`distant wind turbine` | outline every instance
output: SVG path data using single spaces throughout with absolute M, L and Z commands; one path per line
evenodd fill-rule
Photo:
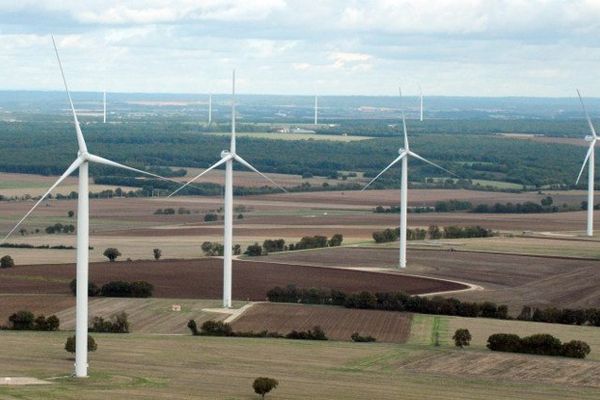
M 402 118 L 404 137 L 404 148 L 399 149 L 399 156 L 395 159 L 386 167 L 361 190 L 363 191 L 379 178 L 384 173 L 394 165 L 400 161 L 402 161 L 401 181 L 401 194 L 400 205 L 401 209 L 400 216 L 400 247 L 399 264 L 400 268 L 406 268 L 406 245 L 407 223 L 407 205 L 408 183 L 408 157 L 411 156 L 427 163 L 453 175 L 457 175 L 450 171 L 424 158 L 410 150 L 408 141 L 406 124 L 405 119 L 404 112 L 402 112 Z
M 587 223 L 586 236 L 593 236 L 594 210 L 594 200 L 595 178 L 595 147 L 596 143 L 599 138 L 595 130 L 590 117 L 585 107 L 580 91 L 577 90 L 578 95 L 592 135 L 586 135 L 585 140 L 590 143 L 590 145 L 576 182 L 578 184 L 587 162 L 589 163 L 588 176 L 587 216 Z
M 167 197 L 171 197 L 185 187 L 198 179 L 205 174 L 223 164 L 226 166 L 225 175 L 224 212 L 224 239 L 223 243 L 224 247 L 223 290 L 223 308 L 230 308 L 232 304 L 232 268 L 233 226 L 233 161 L 237 161 L 247 168 L 255 172 L 286 193 L 285 189 L 263 174 L 236 153 L 236 137 L 235 124 L 236 120 L 235 107 L 235 69 L 232 75 L 232 95 L 231 132 L 230 149 L 221 151 L 221 159 L 217 162 L 180 187 Z
M 4 242 L 55 188 L 75 171 L 79 169 L 77 224 L 77 235 L 76 300 L 76 342 L 75 377 L 86 377 L 88 368 L 87 357 L 88 315 L 88 283 L 89 267 L 88 263 L 89 249 L 89 178 L 88 169 L 89 163 L 95 163 L 125 169 L 157 178 L 170 181 L 169 179 L 115 162 L 89 153 L 86 144 L 77 116 L 66 80 L 54 38 L 52 35 L 52 40 L 73 117 L 79 150 L 76 158 L 62 175 L 34 205 L 5 237 Z
M 212 122 L 212 94 L 209 94 L 208 112 L 208 124 L 209 126 Z
M 423 122 L 423 92 L 421 87 L 419 84 L 420 98 L 420 121 Z

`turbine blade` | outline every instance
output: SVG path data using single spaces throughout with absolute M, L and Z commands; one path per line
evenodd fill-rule
M 170 198 L 181 190 L 189 185 L 204 175 L 208 172 L 223 164 L 227 161 L 231 159 L 233 157 L 230 155 L 228 155 L 217 162 L 192 179 L 181 186 L 173 192 L 166 198 Z
M 85 153 L 87 152 L 87 148 L 83 134 L 81 130 L 80 126 L 74 106 L 65 76 L 63 68 L 53 34 L 52 37 L 52 41 L 63 81 L 73 115 L 75 128 L 76 130 L 78 145 L 80 152 Z
M 4 238 L 3 241 L 5 241 L 21 224 L 38 206 L 52 191 L 70 175 L 85 161 L 79 156 L 67 169 L 61 176 L 48 190 L 34 205 L 25 215 L 8 233 Z
M 577 92 L 584 112 L 589 126 L 591 131 L 594 138 L 596 138 L 598 137 L 596 133 L 595 129 L 593 125 L 590 117 L 585 106 L 580 92 L 578 88 L 577 91 Z
M 175 183 L 180 184 L 181 182 L 174 179 L 168 178 L 149 172 L 132 167 L 112 161 L 102 157 L 91 154 L 87 154 L 86 156 L 89 161 L 92 162 L 109 166 L 128 170 L 156 178 L 162 180 Z
M 236 128 L 235 124 L 236 120 L 235 109 L 235 80 L 236 82 L 235 73 L 235 68 L 232 73 L 232 108 L 231 135 L 230 152 L 235 155 L 236 149 Z
M 450 174 L 458 177 L 458 175 L 452 172 L 445 168 L 444 168 L 437 164 L 430 161 L 415 153 L 411 151 L 410 150 L 409 154 L 414 157 L 433 166 L 446 172 Z
M 402 118 L 404 137 L 404 147 L 405 151 L 409 151 L 409 144 L 407 134 L 407 129 L 406 125 L 405 116 L 404 112 L 402 112 Z
M 405 157 L 407 153 L 406 151 L 403 151 L 399 156 L 386 167 L 375 177 L 366 185 L 360 190 L 363 191 L 368 187 L 374 182 L 384 173 L 390 168 Z
M 278 184 L 270 178 L 264 174 L 259 171 L 249 163 L 242 158 L 238 155 L 236 155 L 238 154 L 234 155 L 234 159 L 240 163 L 247 168 L 253 171 L 261 176 L 283 191 L 283 192 L 287 193 L 287 190 L 283 187 Z
M 593 140 L 589 148 L 583 163 L 577 179 L 576 182 L 576 184 L 578 184 L 586 165 L 591 155 L 594 150 L 596 140 Z

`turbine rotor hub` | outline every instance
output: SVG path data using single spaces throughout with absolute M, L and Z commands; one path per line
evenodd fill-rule
M 594 137 L 590 135 L 586 135 L 588 136 L 585 136 L 585 141 L 590 142 L 594 141 Z
M 221 158 L 224 158 L 230 155 L 230 151 L 228 150 L 223 150 L 221 153 Z

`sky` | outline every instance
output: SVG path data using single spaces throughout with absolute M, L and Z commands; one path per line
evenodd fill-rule
M 279 0 L 0 0 L 0 90 L 60 90 L 62 85 L 50 38 L 51 32 L 55 35 L 71 88 L 75 91 L 107 90 L 117 92 L 229 93 L 231 70 L 236 68 L 239 92 L 253 94 L 396 95 L 400 84 L 404 93 L 416 95 L 421 85 L 424 95 L 467 96 L 516 96 L 573 97 L 578 86 L 586 96 L 600 97 L 600 68 L 600 0 L 335 0 L 329 1 Z

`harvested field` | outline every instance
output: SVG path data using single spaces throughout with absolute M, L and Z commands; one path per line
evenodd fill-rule
M 432 250 L 409 250 L 407 256 L 409 263 L 406 273 L 467 282 L 482 286 L 485 290 L 460 293 L 452 296 L 464 299 L 475 300 L 491 300 L 510 305 L 512 312 L 518 312 L 523 305 L 538 306 L 579 307 L 600 307 L 600 261 L 567 259 L 498 254 Z M 290 252 L 270 255 L 260 259 L 268 261 L 310 265 L 355 267 L 360 268 L 386 268 L 395 267 L 398 262 L 398 250 L 393 248 L 365 248 L 343 247 L 297 252 Z
M 26 294 L 0 294 L 0 325 L 8 324 L 7 320 L 10 315 L 21 310 L 27 310 L 33 312 L 36 316 L 42 314 L 46 316 L 55 314 L 64 309 L 74 306 L 75 298 L 70 295 Z
M 203 311 L 206 309 L 217 309 L 223 304 L 217 300 L 203 300 L 159 299 L 155 298 L 145 299 L 121 298 L 91 298 L 89 304 L 89 317 L 90 321 L 97 316 L 107 319 L 113 315 L 122 312 L 127 312 L 130 325 L 130 332 L 141 333 L 190 334 L 187 324 L 190 319 L 194 319 L 199 325 L 208 320 L 220 321 L 226 319 L 230 314 Z M 56 314 L 61 322 L 61 330 L 75 330 L 75 308 L 71 307 Z M 181 305 L 181 311 L 172 311 L 172 305 Z M 236 302 L 233 306 L 238 307 L 244 303 Z
M 407 400 L 489 400 L 492 393 L 494 400 L 597 400 L 599 390 L 582 382 L 572 375 L 573 383 L 561 378 L 572 369 L 590 362 L 553 359 L 551 364 L 543 364 L 547 357 L 530 357 L 538 361 L 528 365 L 553 374 L 541 378 L 543 382 L 521 380 L 516 369 L 517 363 L 506 362 L 495 364 L 507 377 L 499 380 L 496 376 L 456 374 L 451 371 L 427 372 L 427 360 L 444 360 L 443 355 L 452 352 L 433 348 L 381 343 L 360 343 L 271 339 L 228 338 L 131 334 L 127 335 L 101 334 L 94 335 L 100 348 L 90 356 L 91 378 L 83 382 L 65 378 L 73 369 L 73 362 L 63 349 L 67 332 L 3 332 L 0 344 L 0 363 L 6 376 L 28 376 L 44 379 L 60 377 L 52 380 L 53 385 L 30 387 L 0 387 L 0 398 L 87 400 L 122 399 L 255 399 L 251 386 L 253 379 L 259 375 L 275 377 L 281 384 L 270 396 L 274 399 L 302 400 L 308 399 L 346 400 L 350 399 Z M 556 365 L 555 371 L 548 371 L 547 365 Z
M 348 341 L 354 332 L 358 332 L 363 336 L 370 335 L 376 338 L 378 342 L 385 342 L 404 343 L 408 338 L 410 331 L 411 318 L 410 314 L 375 310 L 368 310 L 348 309 L 340 307 L 311 305 L 284 304 L 270 303 L 257 303 L 231 324 L 236 331 L 256 331 L 268 330 L 285 334 L 293 330 L 308 330 L 318 325 L 323 328 L 329 339 Z
M 451 290 L 464 289 L 464 285 L 431 279 L 381 273 L 255 262 L 235 261 L 233 265 L 233 298 L 240 300 L 264 300 L 268 290 L 276 286 L 285 286 L 292 283 L 300 287 L 315 287 L 335 289 L 353 292 L 364 290 L 373 291 L 384 291 L 399 290 L 414 294 Z M 206 258 L 194 260 L 176 260 L 90 263 L 90 280 L 98 284 L 113 280 L 135 281 L 140 280 L 148 281 L 155 286 L 154 296 L 166 298 L 211 299 L 220 298 L 222 294 L 222 260 L 215 258 Z M 0 270 L 0 293 L 47 293 L 64 294 L 69 293 L 68 283 L 75 275 L 75 265 L 71 264 L 20 266 L 8 269 Z
M 485 377 L 497 380 L 514 380 L 534 382 L 538 384 L 543 382 L 548 383 L 567 384 L 600 388 L 600 363 L 592 361 L 585 361 L 553 357 L 530 356 L 524 355 L 488 352 L 456 351 L 439 352 L 432 356 L 403 364 L 403 368 L 422 374 L 438 374 L 459 376 L 463 379 L 478 377 Z

